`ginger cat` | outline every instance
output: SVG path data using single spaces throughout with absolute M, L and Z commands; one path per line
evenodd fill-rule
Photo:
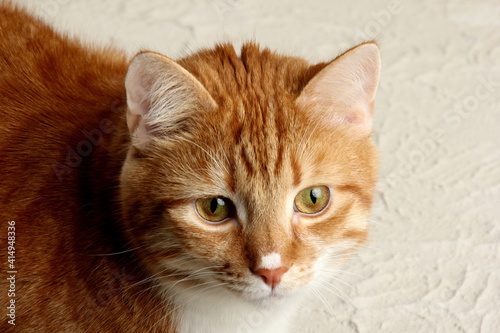
M 317 295 L 349 254 L 367 238 L 367 221 L 376 182 L 377 153 L 371 138 L 373 103 L 380 72 L 379 49 L 373 41 L 359 45 L 328 62 L 312 65 L 300 58 L 279 55 L 252 43 L 244 44 L 239 57 L 231 45 L 223 44 L 177 61 L 147 50 L 136 55 L 130 62 L 120 50 L 87 48 L 78 41 L 55 33 L 51 28 L 23 11 L 5 3 L 0 4 L 0 171 L 1 304 L 3 312 L 0 332 L 288 332 L 303 298 Z

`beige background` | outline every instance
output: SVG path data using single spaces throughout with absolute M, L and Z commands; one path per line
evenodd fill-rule
M 241 42 L 252 39 L 281 52 L 303 56 L 311 61 L 328 60 L 357 42 L 369 39 L 377 39 L 382 47 L 383 71 L 377 101 L 375 124 L 375 138 L 380 147 L 382 156 L 381 178 L 373 217 L 370 242 L 346 269 L 354 274 L 341 277 L 352 288 L 337 282 L 339 291 L 324 294 L 327 304 L 318 299 L 305 305 L 296 323 L 297 332 L 500 332 L 500 2 L 495 0 L 467 1 L 354 0 L 350 1 L 312 0 L 288 1 L 215 0 L 193 1 L 48 0 L 28 1 L 18 0 L 62 30 L 97 44 L 111 44 L 123 48 L 131 55 L 143 48 L 155 50 L 175 58 L 219 41 Z

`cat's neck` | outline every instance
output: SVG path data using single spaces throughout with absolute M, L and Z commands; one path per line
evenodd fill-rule
M 266 306 L 259 306 L 245 301 L 225 289 L 219 288 L 208 289 L 204 290 L 188 289 L 177 294 L 173 302 L 178 310 L 174 316 L 179 333 L 265 333 L 288 332 L 294 315 L 297 311 L 303 295 L 299 295 L 277 304 Z
M 86 131 L 85 139 L 92 144 L 93 148 L 92 154 L 84 160 L 76 175 L 77 179 L 85 179 L 81 183 L 80 192 L 86 204 L 82 208 L 84 214 L 94 220 L 105 236 L 108 236 L 107 243 L 113 251 L 120 252 L 128 249 L 122 235 L 119 193 L 119 180 L 121 169 L 125 159 L 129 142 L 129 136 L 126 126 L 124 114 L 126 111 L 125 96 L 117 96 L 106 112 L 102 113 L 101 119 L 95 125 L 94 129 Z
M 82 164 L 71 176 L 80 184 L 79 188 L 83 203 L 79 228 L 86 231 L 81 233 L 78 243 L 78 255 L 84 255 L 89 259 L 84 263 L 92 267 L 81 268 L 98 272 L 88 277 L 90 283 L 97 285 L 105 284 L 103 295 L 97 295 L 96 299 L 105 298 L 105 305 L 125 306 L 123 314 L 123 322 L 139 327 L 148 325 L 152 322 L 159 322 L 150 332 L 170 332 L 171 327 L 170 318 L 165 316 L 172 308 L 157 295 L 157 286 L 152 283 L 147 271 L 142 266 L 133 246 L 129 241 L 125 233 L 125 227 L 121 214 L 121 206 L 119 197 L 120 174 L 129 146 L 129 134 L 124 116 L 126 111 L 125 97 L 121 96 L 116 98 L 109 111 L 105 112 L 102 117 L 109 127 L 108 134 L 101 129 L 102 139 L 95 141 L 93 153 L 83 160 Z M 100 135 L 95 130 L 95 139 Z

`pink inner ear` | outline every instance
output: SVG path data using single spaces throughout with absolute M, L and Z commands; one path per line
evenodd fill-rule
M 317 74 L 306 86 L 297 100 L 298 106 L 333 125 L 338 126 L 354 126 L 356 132 L 370 132 L 372 123 L 373 101 L 378 84 L 380 68 L 379 48 L 373 43 L 359 45 L 338 57 Z
M 343 119 L 343 123 L 347 125 L 348 124 L 361 124 L 367 121 L 366 119 L 367 117 L 364 112 L 349 112 L 347 113 L 346 113 Z
M 371 132 L 372 118 L 370 114 L 371 110 L 363 110 L 359 105 L 357 110 L 341 110 L 333 111 L 329 114 L 324 114 L 321 120 L 331 124 L 334 127 L 349 127 L 352 132 L 362 134 Z
M 212 98 L 199 81 L 186 70 L 169 58 L 152 52 L 144 52 L 137 55 L 130 64 L 125 83 L 127 94 L 127 100 L 129 111 L 127 115 L 127 123 L 135 145 L 144 147 L 154 138 L 166 133 L 165 129 L 172 129 L 179 123 L 181 118 L 185 118 L 188 113 L 196 109 L 203 109 L 207 110 L 216 106 Z

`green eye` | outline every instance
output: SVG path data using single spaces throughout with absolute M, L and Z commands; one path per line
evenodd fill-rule
M 232 212 L 232 205 L 231 201 L 225 198 L 219 197 L 212 197 L 210 198 L 197 199 L 195 204 L 198 214 L 205 220 L 209 222 L 214 223 L 220 222 L 224 220 L 229 217 Z
M 307 214 L 313 214 L 318 213 L 325 209 L 328 204 L 330 200 L 330 189 L 326 186 L 316 186 L 314 187 L 310 187 L 303 190 L 298 193 L 294 200 L 294 207 L 296 211 L 301 212 Z

